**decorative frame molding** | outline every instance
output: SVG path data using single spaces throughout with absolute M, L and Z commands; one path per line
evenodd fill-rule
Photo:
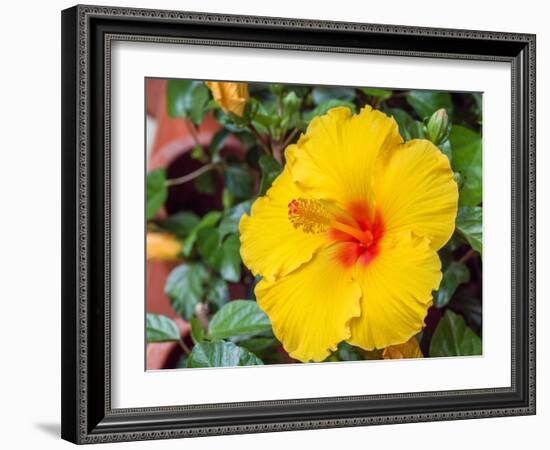
M 535 35 L 523 34 L 293 19 L 212 14 L 78 5 L 62 12 L 62 192 L 62 437 L 76 444 L 321 428 L 535 414 Z M 111 409 L 110 394 L 110 84 L 111 43 L 118 40 L 281 49 L 510 62 L 512 70 L 512 386 L 504 388 L 325 398 L 171 407 Z

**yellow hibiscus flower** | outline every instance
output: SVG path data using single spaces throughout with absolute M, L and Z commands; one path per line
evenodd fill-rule
M 448 159 L 437 147 L 427 140 L 414 140 L 404 143 L 394 119 L 368 106 L 355 116 L 348 108 L 334 108 L 325 115 L 313 119 L 297 144 L 288 146 L 285 152 L 287 164 L 266 195 L 257 199 L 252 206 L 250 215 L 244 215 L 240 220 L 241 257 L 254 275 L 263 277 L 255 289 L 258 304 L 270 318 L 274 333 L 291 356 L 302 361 L 323 361 L 342 340 L 366 350 L 380 349 L 405 342 L 422 329 L 427 311 L 432 302 L 432 291 L 438 288 L 442 277 L 440 261 L 437 252 L 448 240 L 453 232 L 458 200 L 458 190 Z
M 248 84 L 246 83 L 228 82 L 205 82 L 206 85 L 210 90 L 216 102 L 225 113 L 231 112 L 242 118 L 247 101 L 249 100 Z

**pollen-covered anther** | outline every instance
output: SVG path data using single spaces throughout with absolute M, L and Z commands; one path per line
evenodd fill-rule
M 327 231 L 332 221 L 332 216 L 320 201 L 313 199 L 297 198 L 288 203 L 288 217 L 295 229 L 301 228 L 306 233 L 319 233 Z

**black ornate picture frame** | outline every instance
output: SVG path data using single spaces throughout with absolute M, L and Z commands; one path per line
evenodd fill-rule
M 80 444 L 91 443 L 293 430 L 535 414 L 535 35 L 523 34 L 274 18 L 88 6 L 75 6 L 62 13 L 62 438 Z M 110 202 L 110 80 L 111 44 L 115 41 L 134 41 L 246 47 L 257 48 L 386 55 L 507 62 L 511 64 L 512 208 L 512 260 L 511 387 L 500 388 L 357 396 L 127 409 L 112 409 L 111 404 L 111 385 Z

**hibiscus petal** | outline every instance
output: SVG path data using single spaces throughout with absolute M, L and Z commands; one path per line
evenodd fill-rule
M 339 255 L 344 244 L 338 243 L 319 251 L 311 261 L 292 273 L 274 282 L 263 280 L 258 284 L 255 290 L 258 304 L 266 313 L 271 320 L 275 336 L 282 342 L 285 349 L 293 358 L 303 361 L 322 361 L 330 354 L 330 350 L 336 350 L 338 343 L 350 337 L 349 320 L 360 315 L 359 305 L 361 293 L 358 283 L 352 280 L 353 268 L 340 262 Z
M 455 227 L 458 197 L 458 190 L 448 158 L 428 140 L 412 140 L 394 151 L 388 161 L 377 168 L 374 184 L 376 207 L 384 223 L 385 232 L 389 235 L 411 230 L 417 235 L 429 237 L 433 248 L 437 250 L 443 246 L 451 236 Z
M 269 280 L 273 280 L 291 272 L 312 258 L 314 254 L 320 247 L 329 243 L 325 233 L 306 233 L 300 229 L 295 229 L 288 217 L 288 205 L 291 200 L 299 198 L 305 195 L 295 184 L 291 179 L 289 171 L 285 169 L 274 182 L 265 196 L 257 199 L 252 206 L 251 215 L 245 215 L 241 218 L 239 226 L 241 246 L 240 251 L 243 262 L 251 270 L 254 275 L 260 275 Z
M 367 350 L 378 349 L 405 342 L 423 328 L 425 315 L 432 302 L 432 291 L 437 289 L 442 278 L 440 261 L 436 251 L 431 248 L 428 239 L 415 236 L 410 233 L 404 233 L 394 238 L 382 238 L 377 255 L 366 264 L 359 261 L 355 267 L 355 279 L 359 282 L 362 291 L 361 316 L 351 321 L 351 336 L 347 342 Z
M 351 204 L 362 203 L 372 204 L 372 176 L 377 158 L 385 154 L 389 154 L 391 150 L 403 142 L 394 119 L 367 106 L 358 114 L 353 116 L 350 109 L 343 107 L 333 108 L 325 115 L 317 117 L 311 121 L 305 134 L 299 140 L 297 144 L 288 147 L 286 154 L 293 178 L 300 187 L 316 198 L 334 201 L 345 207 Z

